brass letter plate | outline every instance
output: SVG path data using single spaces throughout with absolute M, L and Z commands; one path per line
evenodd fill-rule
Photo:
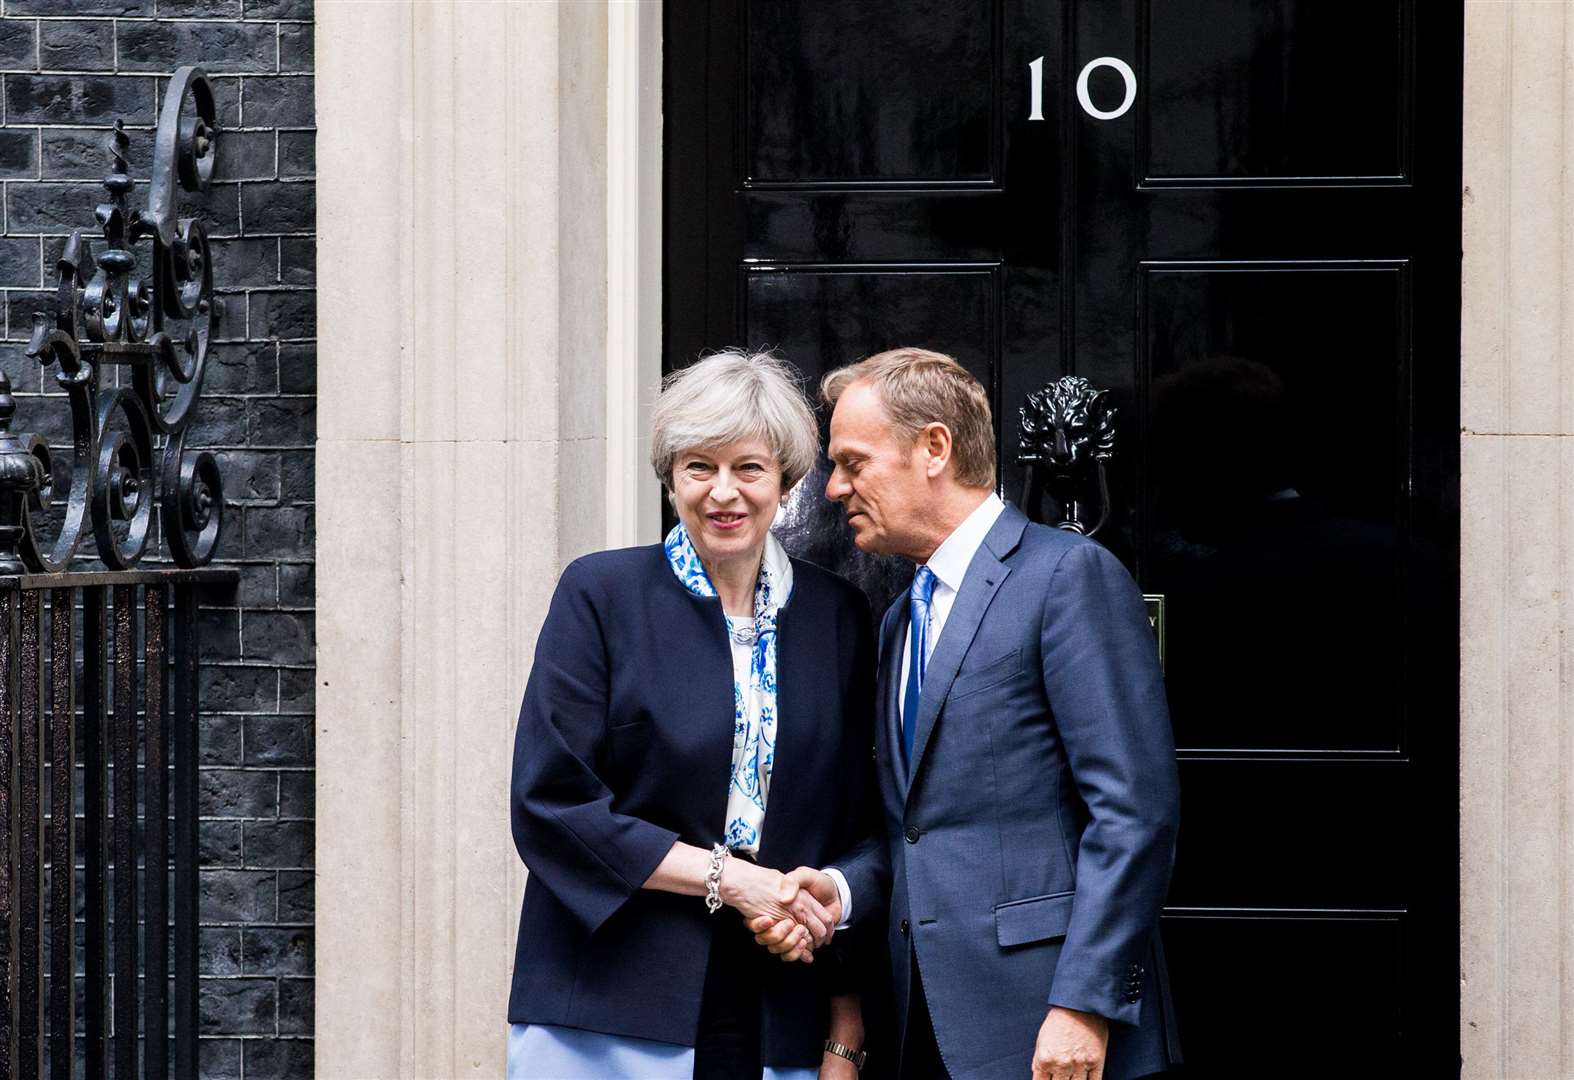
M 1144 594 L 1148 617 L 1156 638 L 1158 655 L 1161 667 L 1161 672 L 1165 670 L 1166 656 L 1165 612 L 1165 596 L 1161 594 Z

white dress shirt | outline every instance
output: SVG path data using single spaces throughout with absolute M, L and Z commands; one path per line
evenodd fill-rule
M 966 573 L 977 551 L 1005 508 L 1003 501 L 992 491 L 938 547 L 926 564 L 935 575 L 935 584 L 931 598 L 928 640 L 926 644 L 926 660 L 932 656 Z M 851 917 L 852 901 L 849 884 L 840 870 L 834 866 L 824 868 L 836 885 L 842 907 L 842 920 L 836 929 L 844 929 Z M 908 636 L 903 638 L 901 679 L 899 686 L 898 717 L 902 717 L 909 669 L 912 629 L 909 625 Z
M 1005 508 L 1003 501 L 995 493 L 990 493 L 935 551 L 926 564 L 936 577 L 930 605 L 929 632 L 926 644 L 926 663 L 933 654 L 967 571 L 977 551 Z M 911 660 L 911 636 L 913 627 L 909 625 L 907 636 L 903 638 L 901 676 L 898 686 L 898 718 L 905 715 L 905 698 Z

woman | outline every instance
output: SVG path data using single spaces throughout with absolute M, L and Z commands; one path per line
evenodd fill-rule
M 571 563 L 559 582 L 538 646 L 518 725 L 512 783 L 512 835 L 530 874 L 523 905 L 509 1009 L 509 1078 L 582 1077 L 851 1077 L 863 1034 L 858 998 L 846 991 L 847 966 L 835 963 L 836 946 L 818 955 L 847 902 L 845 885 L 820 872 L 872 831 L 874 788 L 869 774 L 875 661 L 867 604 L 852 585 L 788 556 L 769 531 L 780 505 L 817 455 L 817 424 L 787 365 L 769 355 L 727 351 L 668 377 L 653 415 L 652 463 L 680 520 L 662 545 L 596 553 Z M 755 943 L 745 921 L 766 914 L 798 920 L 796 957 L 833 963 L 781 963 Z M 853 896 L 883 891 L 857 883 Z

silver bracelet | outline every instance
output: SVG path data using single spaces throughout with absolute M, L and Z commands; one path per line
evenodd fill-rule
M 725 845 L 718 843 L 712 847 L 710 865 L 705 877 L 706 895 L 705 901 L 707 910 L 710 914 L 714 914 L 723 906 L 719 892 L 720 882 L 724 863 L 729 854 L 729 850 Z

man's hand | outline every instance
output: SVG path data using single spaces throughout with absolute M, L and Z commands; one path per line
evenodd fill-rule
M 755 933 L 757 942 L 786 961 L 812 961 L 812 951 L 828 943 L 842 916 L 840 896 L 834 881 L 829 875 L 811 867 L 800 867 L 786 875 L 786 880 L 799 890 L 797 901 L 813 900 L 815 909 L 830 919 L 823 936 L 814 932 L 818 927 L 799 918 L 794 910 L 792 918 L 774 918 L 767 914 L 749 920 L 749 926 Z
M 1032 1080 L 1102 1080 L 1108 1041 L 1108 1021 L 1101 1016 L 1053 1006 L 1041 1026 L 1035 1048 L 1032 1065 Z
M 840 904 L 835 905 L 835 912 L 827 911 L 816 898 L 815 892 L 803 887 L 798 871 L 788 875 L 741 860 L 731 859 L 724 864 L 719 889 L 722 900 L 740 911 L 751 926 L 763 919 L 774 923 L 785 921 L 797 928 L 804 954 L 793 958 L 812 962 L 812 949 L 829 940 L 840 917 Z
M 841 921 L 842 915 L 840 894 L 832 877 L 820 870 L 805 866 L 801 866 L 785 876 L 813 897 L 830 916 L 832 929 Z
M 821 871 L 810 867 L 801 866 L 786 875 L 786 880 L 797 888 L 796 898 L 789 907 L 800 923 L 812 931 L 812 944 L 816 949 L 828 944 L 842 918 L 840 895 L 832 878 Z M 802 918 L 802 914 L 812 915 L 823 921 L 823 933 L 816 931 L 816 926 Z

